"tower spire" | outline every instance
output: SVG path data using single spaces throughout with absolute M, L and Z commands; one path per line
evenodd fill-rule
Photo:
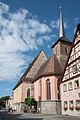
M 64 37 L 62 38 L 66 38 L 65 32 L 64 29 L 63 17 L 61 7 L 60 5 L 60 12 L 59 25 L 59 38 Z

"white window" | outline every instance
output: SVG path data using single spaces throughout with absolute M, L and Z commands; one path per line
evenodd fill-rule
M 74 87 L 75 89 L 79 88 L 79 80 L 76 80 L 74 83 Z
M 67 90 L 67 84 L 64 84 L 63 87 L 63 92 L 66 92 Z
M 62 108 L 66 111 L 68 109 L 68 105 L 67 101 L 64 101 L 64 108 Z
M 74 105 L 73 101 L 69 101 L 69 108 L 70 110 L 74 110 Z
M 69 107 L 73 107 L 74 105 L 73 101 L 69 101 Z
M 72 90 L 73 89 L 72 82 L 68 83 L 68 90 Z
M 75 108 L 76 110 L 80 110 L 80 100 L 76 100 L 76 104 Z
M 76 74 L 78 71 L 76 63 L 74 66 L 73 64 L 73 74 Z
M 80 107 L 80 100 L 76 100 L 76 107 Z

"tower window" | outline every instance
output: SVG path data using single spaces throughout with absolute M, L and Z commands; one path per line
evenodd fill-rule
M 65 47 L 65 54 L 68 54 L 68 49 L 69 48 Z

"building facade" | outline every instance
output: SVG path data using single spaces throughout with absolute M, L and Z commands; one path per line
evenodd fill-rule
M 10 96 L 9 100 L 6 100 L 6 108 L 8 111 L 10 107 L 11 109 L 13 105 L 12 100 L 12 96 Z
M 37 72 L 41 66 L 47 59 L 47 58 L 44 52 L 42 50 L 38 55 L 32 62 L 27 69 L 20 79 L 15 86 L 13 90 L 13 109 L 20 112 L 21 111 L 23 111 L 24 107 L 24 102 L 26 97 L 28 97 L 28 95 L 29 91 L 28 93 L 29 89 L 31 93 L 31 88 L 32 82 Z
M 78 24 L 74 39 L 71 49 L 68 60 L 66 66 L 64 74 L 61 85 L 60 86 L 61 93 L 62 109 L 62 114 L 64 114 L 80 116 L 80 24 Z

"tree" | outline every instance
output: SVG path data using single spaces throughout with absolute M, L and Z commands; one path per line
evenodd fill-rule
M 36 109 L 37 103 L 37 101 L 33 98 L 28 97 L 26 98 L 25 99 L 25 103 L 26 105 L 32 107 L 30 106 L 34 106 Z
M 6 104 L 6 100 L 9 100 L 10 96 L 4 96 L 0 98 L 0 109 L 5 108 Z

